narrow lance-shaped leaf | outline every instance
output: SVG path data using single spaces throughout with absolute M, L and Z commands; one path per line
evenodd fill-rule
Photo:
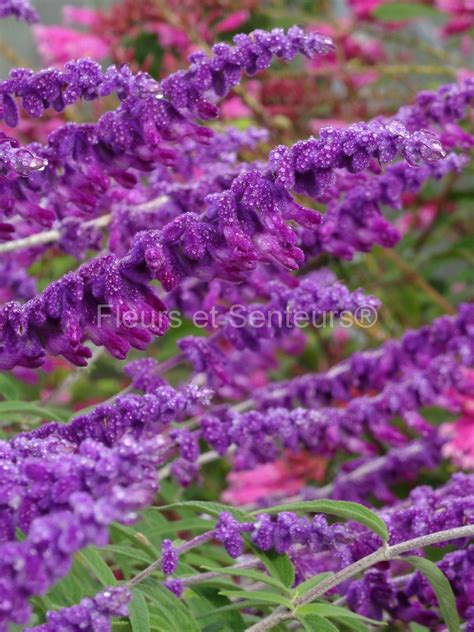
M 293 605 L 289 599 L 276 593 L 265 591 L 256 591 L 226 590 L 219 593 L 227 597 L 250 600 L 259 603 L 267 603 L 275 605 L 282 605 L 292 610 Z
M 449 632 L 459 632 L 460 628 L 460 620 L 457 610 L 455 597 L 451 586 L 448 580 L 441 570 L 431 561 L 427 559 L 414 556 L 409 556 L 401 558 L 420 572 L 430 583 L 437 598 L 441 614 Z
M 148 632 L 150 629 L 150 618 L 147 604 L 143 593 L 138 590 L 134 590 L 132 595 L 132 599 L 129 605 L 129 618 L 133 632 Z
M 21 414 L 38 417 L 42 419 L 62 421 L 67 421 L 69 415 L 65 412 L 60 411 L 56 408 L 49 408 L 31 402 L 15 401 L 12 400 L 8 401 L 0 402 L 0 417 L 3 416 L 14 414 L 14 415 Z
M 338 632 L 338 628 L 331 622 L 327 619 L 315 614 L 311 614 L 303 615 L 298 614 L 298 619 L 302 624 L 306 632 Z
M 204 501 L 186 501 L 178 503 L 174 503 L 162 506 L 157 508 L 161 511 L 175 510 L 176 511 L 188 509 L 213 516 L 218 517 L 223 512 L 230 512 L 237 520 L 246 521 L 253 519 L 251 514 L 227 505 L 221 503 Z

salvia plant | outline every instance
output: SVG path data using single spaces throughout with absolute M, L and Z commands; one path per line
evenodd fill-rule
M 124 1 L 107 10 L 65 7 L 63 26 L 44 26 L 29 0 L 0 0 L 0 17 L 33 33 L 47 68 L 30 70 L 2 40 L 0 51 L 14 67 L 0 84 L 0 631 L 83 632 L 357 631 L 474 632 L 474 305 L 469 302 L 473 259 L 471 227 L 474 73 L 472 69 L 474 8 L 469 0 L 414 4 L 364 0 L 318 7 L 306 2 Z

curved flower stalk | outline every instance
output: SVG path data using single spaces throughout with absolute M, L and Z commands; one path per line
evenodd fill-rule
M 139 181 L 133 170 L 150 172 L 158 165 L 173 165 L 178 159 L 179 153 L 172 146 L 188 136 L 205 143 L 212 137 L 213 131 L 194 122 L 195 117 L 213 118 L 219 111 L 214 104 L 203 99 L 208 93 L 219 99 L 239 82 L 243 73 L 252 74 L 268 67 L 274 55 L 288 61 L 300 53 L 307 55 L 324 54 L 333 46 L 328 38 L 313 33 L 306 35 L 296 26 L 286 33 L 280 29 L 269 32 L 257 31 L 249 36 L 238 36 L 234 47 L 224 44 L 216 45 L 213 58 L 197 52 L 192 56 L 191 69 L 172 74 L 160 84 L 145 73 L 134 76 L 129 70 L 112 67 L 104 74 L 97 63 L 86 59 L 71 63 L 64 72 L 52 69 L 35 74 L 27 70 L 17 70 L 12 78 L 3 84 L 2 112 L 8 124 L 16 124 L 18 117 L 13 94 L 18 94 L 34 116 L 40 116 L 45 107 L 53 106 L 59 109 L 82 98 L 94 99 L 102 91 L 106 94 L 117 90 L 124 99 L 117 110 L 108 112 L 94 124 L 67 124 L 50 135 L 48 145 L 43 147 L 36 143 L 22 150 L 36 153 L 40 159 L 49 161 L 44 174 L 36 174 L 34 179 L 3 183 L 0 189 L 2 208 L 8 213 L 19 212 L 25 216 L 36 217 L 41 199 L 48 198 L 48 206 L 53 218 L 63 216 L 64 208 L 72 205 L 90 214 L 99 211 L 107 201 L 106 193 L 114 181 L 129 189 Z
M 285 502 L 304 501 L 330 498 L 367 504 L 373 499 L 388 506 L 400 501 L 394 491 L 395 486 L 403 482 L 414 483 L 422 472 L 430 472 L 436 469 L 442 461 L 442 450 L 446 442 L 435 429 L 431 430 L 423 439 L 412 441 L 404 446 L 391 449 L 381 456 L 359 457 L 343 463 L 338 473 L 326 485 L 316 486 L 318 467 L 312 467 L 313 460 L 305 463 L 305 457 L 301 458 L 302 469 L 300 479 L 294 475 L 291 456 L 270 465 L 257 466 L 251 470 L 240 472 L 232 472 L 229 485 L 222 498 L 235 506 L 243 505 L 246 510 L 263 508 Z M 325 460 L 320 460 L 320 469 L 324 468 Z M 297 467 L 299 457 L 294 457 Z M 308 482 L 312 486 L 303 486 Z M 298 487 L 296 495 L 294 492 L 296 486 Z
M 467 109 L 474 104 L 474 81 L 471 76 L 462 82 L 444 85 L 434 91 L 422 91 L 417 95 L 415 104 L 401 107 L 397 114 L 393 118 L 402 122 L 410 131 L 437 126 L 445 126 L 450 123 L 454 123 L 465 118 Z
M 162 167 L 154 170 L 148 179 L 147 185 L 136 186 L 130 190 L 117 185 L 113 186 L 107 194 L 111 208 L 109 212 L 84 222 L 77 213 L 79 209 L 65 205 L 61 207 L 61 219 L 55 219 L 57 212 L 41 207 L 36 207 L 20 202 L 13 207 L 17 215 L 7 216 L 1 226 L 2 236 L 6 243 L 0 245 L 0 253 L 11 252 L 28 248 L 30 262 L 44 253 L 46 247 L 56 244 L 67 253 L 81 259 L 88 249 L 97 249 L 102 239 L 100 228 L 110 225 L 109 251 L 123 256 L 130 247 L 135 234 L 141 230 L 162 227 L 176 216 L 185 212 L 202 212 L 205 207 L 205 199 L 208 194 L 225 191 L 236 176 L 257 166 L 254 162 L 237 164 L 237 152 L 243 148 L 255 149 L 258 143 L 266 138 L 266 132 L 252 128 L 243 132 L 231 128 L 224 133 L 216 133 L 204 151 L 203 146 L 196 142 L 183 142 L 183 151 L 173 172 Z M 38 224 L 44 227 L 54 226 L 52 230 L 37 232 Z M 89 189 L 90 185 L 81 189 L 82 200 Z M 28 215 L 33 207 L 34 217 Z
M 326 317 L 336 319 L 353 313 L 362 307 L 379 308 L 379 303 L 375 297 L 367 296 L 359 289 L 352 293 L 340 282 L 327 283 L 326 275 L 317 273 L 302 277 L 301 282 L 290 288 L 282 283 L 270 282 L 268 289 L 269 299 L 267 303 L 252 303 L 245 305 L 241 304 L 237 310 L 234 304 L 230 311 L 224 310 L 218 315 L 218 329 L 210 338 L 191 336 L 181 338 L 178 345 L 184 356 L 192 365 L 196 372 L 209 374 L 213 386 L 214 378 L 225 383 L 231 377 L 226 370 L 228 348 L 223 350 L 221 342 L 231 343 L 233 349 L 241 351 L 245 349 L 258 353 L 264 350 L 266 343 L 281 341 L 293 331 L 310 326 L 318 326 Z
M 234 47 L 227 44 L 215 44 L 211 58 L 199 51 L 190 56 L 190 70 L 176 72 L 159 83 L 146 73 L 133 74 L 127 66 L 109 67 L 104 73 L 98 63 L 88 58 L 67 62 L 63 71 L 53 68 L 34 72 L 28 69 L 15 69 L 7 80 L 0 83 L 0 93 L 3 97 L 3 118 L 12 128 L 18 124 L 18 115 L 13 97 L 21 98 L 24 109 L 30 116 L 40 117 L 46 109 L 51 107 L 60 112 L 68 105 L 74 104 L 81 99 L 92 100 L 116 92 L 121 101 L 131 97 L 146 98 L 153 95 L 165 100 L 169 108 L 190 112 L 195 117 L 207 119 L 218 115 L 217 107 L 205 99 L 204 95 L 212 95 L 216 98 L 223 98 L 231 88 L 239 83 L 243 74 L 252 75 L 269 68 L 274 56 L 288 62 L 301 53 L 309 58 L 329 53 L 334 47 L 329 37 L 316 33 L 305 33 L 297 26 L 289 28 L 287 33 L 282 29 L 275 29 L 269 33 L 259 29 L 247 35 L 239 35 L 234 38 Z
M 19 122 L 19 114 L 15 98 L 20 99 L 24 110 L 30 117 L 39 118 L 49 107 L 58 112 L 82 99 L 88 101 L 115 93 L 122 101 L 131 96 L 146 98 L 151 95 L 161 94 L 160 84 L 146 73 L 133 74 L 126 65 L 119 68 L 111 66 L 104 72 L 99 64 L 91 59 L 85 58 L 65 63 L 64 70 L 49 68 L 35 72 L 28 68 L 14 69 L 10 72 L 9 79 L 0 82 L 0 91 L 2 106 L 2 118 L 9 127 L 16 127 Z
M 282 449 L 296 451 L 303 448 L 314 454 L 330 457 L 340 451 L 350 454 L 374 455 L 374 444 L 362 438 L 367 435 L 389 445 L 400 446 L 407 442 L 407 437 L 390 422 L 394 417 L 415 411 L 424 406 L 435 405 L 442 397 L 448 383 L 464 383 L 464 373 L 451 356 L 445 355 L 434 359 L 424 371 L 415 372 L 409 377 L 399 383 L 389 384 L 380 394 L 373 397 L 365 396 L 352 398 L 346 408 L 303 409 L 270 408 L 264 411 L 253 410 L 241 413 L 226 409 L 203 417 L 200 423 L 203 438 L 222 456 L 234 445 L 234 466 L 238 469 L 250 469 L 260 463 L 270 462 L 280 457 Z M 415 421 L 414 431 L 426 432 L 427 425 L 406 416 L 408 426 Z M 468 363 L 473 362 L 470 356 Z
M 309 408 L 316 409 L 333 403 L 350 401 L 356 393 L 364 393 L 382 390 L 388 384 L 409 378 L 412 373 L 426 368 L 430 362 L 443 354 L 457 349 L 464 359 L 465 364 L 469 366 L 470 346 L 465 344 L 465 340 L 470 337 L 474 320 L 474 306 L 468 303 L 460 305 L 457 316 L 442 316 L 417 330 L 408 330 L 400 340 L 389 340 L 379 349 L 357 352 L 325 373 L 309 373 L 289 380 L 272 383 L 254 393 L 254 399 L 259 409 L 278 406 L 289 408 L 299 405 Z
M 24 21 L 31 24 L 39 21 L 39 16 L 34 8 L 28 0 L 0 0 L 0 18 L 15 17 L 17 20 Z
M 49 217 L 61 217 L 65 214 L 64 207 L 68 208 L 73 204 L 90 214 L 99 212 L 108 199 L 111 182 L 118 182 L 122 187 L 131 188 L 136 184 L 137 178 L 133 170 L 152 171 L 158 163 L 176 164 L 177 154 L 171 145 L 187 136 L 196 136 L 201 142 L 213 135 L 209 129 L 195 126 L 182 128 L 164 109 L 164 100 L 139 99 L 131 105 L 126 100 L 116 112 L 104 115 L 95 126 L 68 124 L 51 134 L 48 148 L 32 147 L 40 156 L 48 161 L 50 168 L 30 179 L 3 185 L 0 195 L 6 213 L 43 218 L 45 212 L 38 209 L 40 199 L 46 195 L 48 202 Z M 274 188 L 280 198 L 289 190 L 318 199 L 334 181 L 336 168 L 346 168 L 353 172 L 360 172 L 367 168 L 372 158 L 386 164 L 399 154 L 412 163 L 436 161 L 446 154 L 436 137 L 422 131 L 408 132 L 400 122 L 391 122 L 386 125 L 373 121 L 352 126 L 343 130 L 328 128 L 322 131 L 321 138 L 296 143 L 292 148 L 279 147 L 271 152 L 268 168 L 262 171 L 260 178 L 272 180 Z M 136 125 L 131 127 L 131 120 L 136 121 Z
M 357 123 L 341 129 L 328 127 L 321 130 L 319 139 L 312 139 L 297 143 L 290 149 L 280 146 L 271 151 L 270 158 L 270 166 L 276 177 L 276 182 L 285 188 L 318 199 L 334 182 L 334 168 L 344 168 L 353 173 L 358 173 L 368 168 L 372 159 L 376 159 L 382 164 L 389 162 L 399 155 L 404 157 L 410 165 L 416 165 L 426 162 L 433 162 L 445 156 L 441 143 L 436 137 L 425 131 L 416 131 L 409 133 L 403 124 L 397 121 L 392 121 L 385 124 L 375 120 L 367 123 Z

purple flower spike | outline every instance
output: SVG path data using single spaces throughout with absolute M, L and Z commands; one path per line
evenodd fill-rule
M 47 612 L 47 623 L 29 629 L 36 632 L 58 632 L 62 630 L 72 631 L 77 630 L 93 630 L 99 632 L 110 632 L 112 628 L 112 618 L 128 616 L 128 604 L 131 599 L 131 594 L 126 588 L 113 586 L 105 589 L 94 597 L 84 599 L 77 605 L 57 611 Z

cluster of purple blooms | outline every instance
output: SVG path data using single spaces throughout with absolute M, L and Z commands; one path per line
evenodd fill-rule
M 172 446 L 162 433 L 171 422 L 189 417 L 197 407 L 208 404 L 209 392 L 190 385 L 179 393 L 170 387 L 157 388 L 153 395 L 123 395 L 111 404 L 98 406 L 90 413 L 78 417 L 68 424 L 50 423 L 28 433 L 19 434 L 9 442 L 0 442 L 0 487 L 2 500 L 0 506 L 0 584 L 3 601 L 0 611 L 0 622 L 11 620 L 23 625 L 28 622 L 30 611 L 27 600 L 30 596 L 43 594 L 70 570 L 74 553 L 91 544 L 103 546 L 107 543 L 108 527 L 113 521 L 130 522 L 137 518 L 137 512 L 151 503 L 158 488 L 156 468 L 166 460 Z M 15 541 L 17 528 L 27 535 L 22 541 Z
M 17 20 L 24 21 L 31 24 L 38 21 L 39 19 L 37 12 L 28 0 L 0 0 L 0 18 L 15 17 Z
M 207 456 L 227 457 L 233 469 L 251 469 L 303 450 L 331 461 L 340 454 L 356 456 L 326 487 L 301 489 L 303 499 L 326 497 L 367 502 L 369 495 L 387 506 L 378 512 L 390 531 L 390 544 L 473 522 L 474 477 L 457 474 L 441 489 L 419 487 L 401 502 L 392 488 L 441 463 L 442 437 L 422 415 L 424 406 L 448 408 L 447 389 L 473 395 L 465 369 L 474 365 L 474 307 L 469 304 L 373 351 L 357 353 L 325 373 L 305 375 L 253 388 L 251 369 L 274 367 L 280 350 L 299 344 L 297 313 L 316 319 L 380 306 L 377 298 L 349 289 L 325 271 L 306 273 L 322 252 L 346 259 L 377 244 L 391 248 L 400 236 L 383 214 L 383 207 L 400 210 L 404 192 L 417 193 L 427 181 L 463 170 L 468 157 L 445 149 L 466 148 L 466 134 L 456 127 L 474 100 L 473 80 L 419 95 L 415 105 L 402 108 L 394 117 L 322 130 L 319 137 L 272 149 L 267 161 L 239 162 L 242 147 L 255 152 L 267 133 L 254 129 L 216 133 L 201 122 L 218 116 L 217 102 L 243 77 L 267 69 L 275 56 L 289 62 L 297 55 L 324 55 L 334 48 L 328 37 L 294 28 L 235 36 L 233 45 L 217 44 L 210 55 L 193 53 L 189 68 L 158 82 L 145 73 L 133 74 L 127 67 L 103 69 L 89 58 L 67 63 L 64 69 L 15 69 L 0 85 L 0 117 L 12 128 L 19 124 L 19 103 L 27 116 L 40 117 L 49 107 L 59 112 L 71 104 L 116 94 L 122 103 L 95 123 L 67 124 L 51 134 L 46 145 L 22 146 L 4 134 L 0 139 L 0 253 L 12 253 L 0 261 L 0 278 L 8 301 L 0 310 L 0 369 L 39 368 L 50 354 L 84 367 L 92 356 L 91 343 L 124 360 L 132 347 L 141 351 L 167 332 L 174 306 L 190 319 L 202 308 L 215 308 L 221 320 L 202 337 L 186 336 L 177 341 L 178 354 L 161 364 L 149 357 L 133 361 L 124 368 L 136 393 L 124 393 L 65 424 L 50 422 L 0 443 L 0 631 L 31 622 L 31 597 L 43 595 L 70 570 L 75 553 L 89 545 L 106 546 L 111 522 L 132 523 L 155 499 L 160 479 L 172 474 L 184 487 L 196 482 Z M 380 544 L 379 537 L 359 525 L 332 523 L 319 513 L 311 519 L 284 511 L 245 520 L 223 511 L 210 531 L 178 546 L 164 539 L 160 566 L 167 577 L 179 572 L 180 556 L 195 546 L 215 539 L 234 559 L 246 552 L 246 539 L 259 549 L 289 555 L 300 581 L 324 571 L 336 571 L 372 553 Z M 394 564 L 344 583 L 339 592 L 354 611 L 372 617 L 436 625 L 440 619 L 430 587 L 418 572 L 408 575 Z M 124 583 L 82 600 L 78 605 L 49 613 L 38 631 L 110 630 L 112 617 L 126 616 L 131 585 Z M 26 269 L 53 244 L 80 259 L 103 246 L 102 226 L 111 225 L 108 249 L 37 293 Z M 448 555 L 438 564 L 453 584 L 460 612 L 472 626 L 472 546 Z M 0 17 L 11 15 L 30 22 L 36 17 L 26 0 L 0 0 Z M 182 363 L 190 363 L 194 377 L 180 389 L 170 386 L 166 372 Z M 169 577 L 166 584 L 178 596 L 184 591 L 185 577 Z M 250 397 L 234 406 L 225 400 L 246 390 Z M 230 307 L 242 304 L 239 327 Z M 327 204 L 324 216 L 310 205 L 314 202 Z M 247 385 L 238 379 L 247 367 Z
M 56 632 L 60 630 L 89 630 L 93 632 L 102 632 L 110 629 L 110 620 L 115 617 L 125 616 L 128 611 L 127 607 L 130 600 L 130 592 L 125 588 L 113 586 L 106 589 L 92 598 L 85 598 L 78 605 L 63 609 L 61 611 L 48 613 L 47 622 L 30 629 L 39 632 Z

